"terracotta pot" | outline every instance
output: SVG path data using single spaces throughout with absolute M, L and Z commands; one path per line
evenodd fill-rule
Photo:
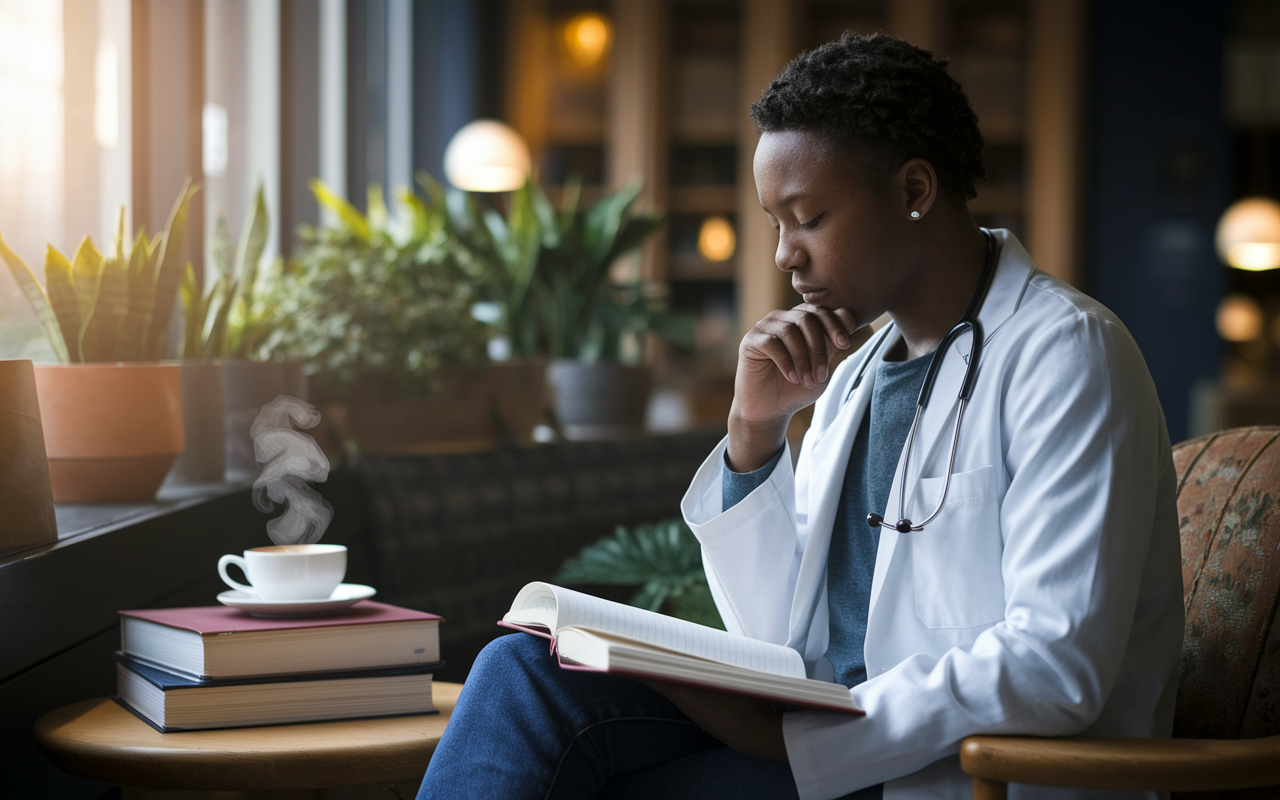
M 0 553 L 57 542 L 57 529 L 39 406 L 32 363 L 26 360 L 0 361 L 0 507 L 5 518 L 0 526 Z
M 585 363 L 574 360 L 560 359 L 549 362 L 548 378 L 553 394 L 555 411 L 565 437 L 571 440 L 585 440 L 619 438 L 643 434 L 650 389 L 650 376 L 648 367 L 624 365 L 610 362 Z
M 174 461 L 184 448 L 180 368 L 177 363 L 127 363 L 117 364 L 36 365 L 34 369 L 54 500 L 60 502 L 108 503 L 151 501 Z
M 224 366 L 221 362 L 202 363 L 183 361 L 180 366 L 185 450 L 174 462 L 167 479 L 172 484 L 198 484 L 222 482 L 225 470 Z
M 352 441 L 361 452 L 386 455 L 454 452 L 494 448 L 503 442 L 522 444 L 532 443 L 532 429 L 544 419 L 546 404 L 546 368 L 543 360 L 498 362 L 477 368 L 454 367 L 441 370 L 437 392 L 420 398 L 400 398 L 387 381 L 364 380 L 349 396 L 323 405 L 323 410 L 341 438 Z
M 260 469 L 255 459 L 250 429 L 262 406 L 281 395 L 288 395 L 304 401 L 308 399 L 307 379 L 301 362 L 252 362 L 241 360 L 230 360 L 223 363 L 223 406 L 225 425 L 225 443 L 224 447 L 226 478 L 232 481 L 253 479 Z

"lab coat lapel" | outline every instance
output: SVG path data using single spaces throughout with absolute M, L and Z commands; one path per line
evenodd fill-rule
M 958 337 L 941 363 L 930 400 L 920 422 L 915 443 L 907 465 L 905 509 L 908 517 L 918 524 L 933 511 L 933 498 L 917 498 L 915 489 L 922 475 L 938 477 L 946 470 L 955 419 L 959 409 L 958 393 L 963 382 L 973 334 L 967 332 Z M 984 343 L 989 341 L 1016 310 L 1035 269 L 1030 257 L 1013 234 L 1002 228 L 992 231 L 1000 240 L 1000 254 L 992 284 L 978 316 L 984 335 Z M 904 535 L 882 527 L 870 597 L 869 632 L 898 541 Z M 900 456 L 884 515 L 886 521 L 897 522 L 899 512 L 899 495 L 906 452 Z M 960 447 L 964 447 L 964 433 L 962 429 Z
M 816 608 L 823 595 L 829 546 L 852 447 L 864 415 L 868 410 L 876 378 L 877 366 L 896 343 L 899 335 L 895 331 L 886 333 L 889 338 L 871 356 L 861 381 L 828 428 L 812 447 L 810 458 L 812 480 L 809 485 L 808 508 L 808 536 L 798 575 L 789 628 L 791 637 L 788 645 L 803 653 Z

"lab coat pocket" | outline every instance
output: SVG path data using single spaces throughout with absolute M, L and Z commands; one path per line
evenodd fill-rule
M 959 629 L 986 626 L 1004 617 L 1004 596 L 1001 566 L 1003 548 L 999 512 L 999 488 L 995 466 L 989 465 L 979 469 L 953 474 L 942 513 L 920 531 L 909 533 L 917 615 L 927 627 L 937 629 Z M 916 506 L 923 509 L 922 518 L 933 511 L 943 486 L 944 477 L 920 479 Z

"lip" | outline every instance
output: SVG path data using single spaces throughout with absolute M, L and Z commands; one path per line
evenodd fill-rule
M 800 294 L 805 303 L 816 305 L 818 300 L 827 293 L 826 289 L 799 284 L 796 284 L 792 286 L 796 292 Z

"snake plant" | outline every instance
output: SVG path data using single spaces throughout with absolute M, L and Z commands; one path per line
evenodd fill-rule
M 433 198 L 445 197 L 450 230 L 470 257 L 488 265 L 491 297 L 503 311 L 503 321 L 514 355 L 616 361 L 623 360 L 623 339 L 629 335 L 643 341 L 643 332 L 652 331 L 679 348 L 691 351 L 695 342 L 693 316 L 665 310 L 659 298 L 638 282 L 619 284 L 610 279 L 611 268 L 618 259 L 636 251 L 664 220 L 658 215 L 635 213 L 632 208 L 642 186 L 638 180 L 582 209 L 579 186 L 566 186 L 560 209 L 555 208 L 532 180 L 511 194 L 506 219 L 492 208 L 482 209 L 471 196 L 461 192 L 444 192 L 429 176 L 421 175 L 419 181 Z
M 217 276 L 206 292 L 202 291 L 193 268 L 188 264 L 184 276 L 181 293 L 186 319 L 186 332 L 183 349 L 184 357 L 193 360 L 249 356 L 266 333 L 271 320 L 268 312 L 259 301 L 260 264 L 269 234 L 269 217 L 265 202 L 263 186 L 259 183 L 238 244 L 233 244 L 224 215 L 219 212 L 211 238 L 210 257 Z
M 60 363 L 72 363 L 158 360 L 167 357 L 170 325 L 185 266 L 182 259 L 190 200 L 197 190 L 187 178 L 172 209 L 164 232 L 149 240 L 143 227 L 128 247 L 122 207 L 113 249 L 105 256 L 86 235 L 70 259 L 49 244 L 44 264 L 45 284 L 41 284 L 33 270 L 0 238 L 0 255 L 31 304 Z

